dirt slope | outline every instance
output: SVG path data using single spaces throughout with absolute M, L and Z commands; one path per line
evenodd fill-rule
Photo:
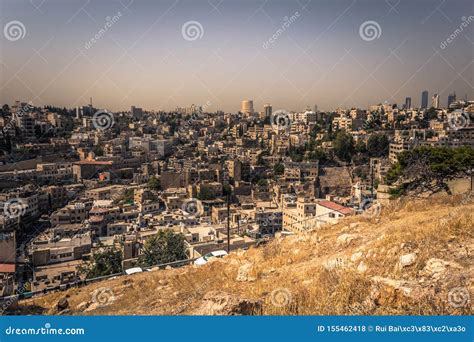
M 407 314 L 473 314 L 472 303 L 474 296 L 474 253 L 473 200 L 462 196 L 440 196 L 422 200 L 405 199 L 382 209 L 381 215 L 374 217 L 358 216 L 306 234 L 277 239 L 265 246 L 235 253 L 201 267 L 190 266 L 178 269 L 149 272 L 96 283 L 80 289 L 73 289 L 22 302 L 16 313 L 29 313 L 58 314 L 57 304 L 60 299 L 67 298 L 68 308 L 60 314 L 118 315 L 123 314 L 158 315 L 171 314 L 288 314 L 292 315 Z

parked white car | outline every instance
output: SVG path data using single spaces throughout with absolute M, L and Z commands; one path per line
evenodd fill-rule
M 217 250 L 219 251 L 215 251 L 208 253 L 205 255 L 195 260 L 194 264 L 199 266 L 204 265 L 211 259 L 214 258 L 221 258 L 227 255 L 228 254 L 226 251 L 222 250 Z
M 125 270 L 126 275 L 131 275 L 136 273 L 140 273 L 143 272 L 142 268 L 138 267 L 133 267 L 135 268 L 132 268 Z

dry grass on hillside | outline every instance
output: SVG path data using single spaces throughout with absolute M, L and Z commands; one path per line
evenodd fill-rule
M 405 199 L 383 208 L 381 216 L 376 218 L 355 217 L 310 233 L 277 239 L 263 247 L 238 252 L 202 267 L 189 266 L 179 269 L 149 272 L 96 283 L 86 287 L 49 295 L 23 302 L 18 313 L 34 313 L 57 314 L 56 302 L 66 296 L 70 307 L 67 314 L 92 314 L 97 315 L 138 314 L 151 315 L 174 314 L 230 314 L 222 308 L 222 297 L 231 297 L 238 302 L 243 299 L 259 303 L 248 313 L 270 315 L 349 315 L 353 314 L 384 315 L 407 314 L 417 315 L 472 314 L 472 301 L 474 294 L 474 232 L 472 216 L 474 203 L 460 196 L 440 196 L 422 200 Z M 103 288 L 106 306 L 97 305 L 93 292 Z M 414 259 L 409 265 L 399 266 L 402 255 L 413 255 Z

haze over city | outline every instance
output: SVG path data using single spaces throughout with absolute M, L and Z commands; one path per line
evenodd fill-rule
M 474 0 L 0 0 L 0 342 L 73 338 L 77 341 L 147 341 L 151 338 L 164 341 L 329 342 L 450 341 L 473 342 L 474 286 Z
M 174 110 L 177 106 L 206 105 L 207 110 L 239 111 L 241 99 L 253 99 L 256 110 L 262 110 L 264 103 L 272 103 L 274 109 L 301 110 L 316 103 L 321 110 L 357 107 L 365 108 L 369 105 L 384 102 L 403 104 L 406 97 L 411 97 L 414 106 L 420 106 L 421 91 L 440 94 L 441 105 L 446 106 L 448 94 L 456 92 L 458 98 L 473 97 L 473 25 L 469 25 L 450 42 L 445 42 L 467 19 L 473 8 L 471 1 L 306 1 L 129 1 L 35 1 L 1 1 L 0 21 L 2 26 L 14 20 L 24 24 L 24 37 L 15 41 L 1 35 L 0 54 L 0 102 L 13 104 L 16 99 L 39 106 L 49 104 L 68 107 L 83 106 L 92 96 L 95 108 L 108 108 L 112 110 L 128 110 L 133 104 L 148 110 Z M 376 37 L 363 39 L 360 29 L 364 22 L 378 23 Z M 184 25 L 191 22 L 200 24 L 185 33 Z M 107 31 L 101 32 L 108 23 Z

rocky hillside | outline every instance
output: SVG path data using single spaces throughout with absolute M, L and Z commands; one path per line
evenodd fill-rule
M 192 266 L 169 270 L 160 270 L 122 277 L 21 302 L 16 313 L 116 315 L 122 314 L 162 315 L 187 314 L 231 314 L 348 315 L 359 314 L 378 315 L 411 314 L 415 315 L 442 314 L 473 314 L 472 303 L 474 296 L 474 234 L 473 221 L 474 203 L 472 198 L 459 196 L 440 196 L 421 200 L 405 199 L 383 208 L 380 215 L 358 216 L 309 233 L 276 239 L 265 246 L 235 253 L 200 267 Z

